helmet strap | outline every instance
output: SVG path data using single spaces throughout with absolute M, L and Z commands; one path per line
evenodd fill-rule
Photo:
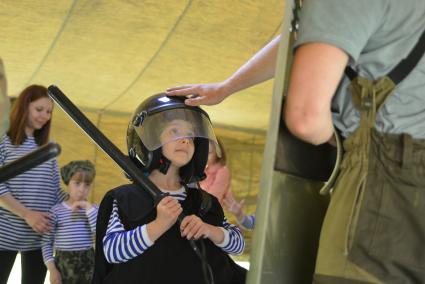
M 166 175 L 171 164 L 171 161 L 167 159 L 164 155 L 161 155 L 161 157 L 159 161 L 159 171 L 165 175 Z

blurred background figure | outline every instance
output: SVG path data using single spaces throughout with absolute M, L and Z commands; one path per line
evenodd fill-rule
M 43 244 L 42 249 L 44 261 L 50 273 L 50 284 L 57 284 L 67 283 L 90 284 L 91 282 L 94 269 L 94 239 L 96 227 L 96 222 L 98 206 L 87 201 L 96 172 L 93 163 L 87 160 L 76 160 L 70 162 L 61 168 L 61 176 L 64 183 L 67 187 L 69 195 L 68 199 L 59 204 L 55 205 L 50 211 L 50 225 L 53 230 L 43 235 Z
M 226 164 L 227 160 L 226 161 L 227 156 L 221 140 L 218 137 L 217 139 L 221 152 L 221 157 L 218 157 L 216 153 L 215 145 L 210 142 L 209 147 L 208 161 L 205 172 L 206 176 L 204 180 L 200 182 L 200 187 L 204 190 L 213 195 L 217 198 L 223 207 L 223 200 L 228 197 L 233 198 L 233 195 L 231 191 L 231 174 L 229 169 Z
M 245 199 L 243 199 L 239 202 L 237 202 L 235 198 L 233 196 L 229 196 L 223 200 L 226 209 L 235 216 L 238 223 L 243 229 L 248 230 L 253 230 L 255 225 L 255 214 L 250 215 L 246 215 L 243 211 L 243 207 L 245 202 Z

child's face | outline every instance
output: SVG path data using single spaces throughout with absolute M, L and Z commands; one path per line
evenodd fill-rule
M 193 128 L 191 124 L 186 121 L 182 120 L 173 120 L 165 127 L 160 137 L 160 140 L 163 145 L 162 150 L 164 156 L 171 161 L 171 163 L 178 167 L 181 167 L 185 165 L 191 160 L 195 150 L 193 136 Z
M 88 178 L 89 174 L 85 172 L 79 171 L 78 170 L 72 177 L 68 184 L 68 190 L 71 202 L 72 201 L 81 201 L 86 200 L 91 188 L 91 181 L 88 181 Z

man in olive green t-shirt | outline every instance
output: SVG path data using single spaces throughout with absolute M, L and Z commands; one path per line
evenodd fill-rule
M 322 227 L 314 283 L 326 284 L 343 283 L 398 283 L 425 283 L 425 181 L 424 176 L 425 166 L 425 57 L 422 53 L 414 68 L 399 82 L 392 81 L 387 75 L 404 59 L 408 56 L 418 42 L 425 29 L 425 2 L 421 0 L 355 0 L 305 0 L 302 9 L 288 95 L 286 102 L 285 121 L 291 132 L 298 137 L 313 144 L 320 144 L 329 140 L 336 126 L 345 138 L 342 166 L 331 195 L 331 200 Z M 348 63 L 359 76 L 350 79 L 343 73 Z

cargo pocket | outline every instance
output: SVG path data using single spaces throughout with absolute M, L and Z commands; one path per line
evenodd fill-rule
M 348 256 L 350 260 L 386 282 L 393 283 L 424 283 L 425 277 L 425 252 L 424 248 L 425 240 L 425 188 L 401 182 L 388 176 L 385 179 L 382 175 L 383 171 L 380 171 L 380 175 L 369 173 L 368 180 L 362 192 L 363 198 Z
M 381 258 L 397 259 L 401 262 L 407 265 L 415 266 L 421 264 L 425 270 L 425 255 L 424 251 L 425 237 L 425 215 L 424 198 L 425 188 L 418 188 L 407 185 L 384 183 L 382 205 L 379 213 L 376 231 L 373 243 L 371 250 L 371 254 Z

